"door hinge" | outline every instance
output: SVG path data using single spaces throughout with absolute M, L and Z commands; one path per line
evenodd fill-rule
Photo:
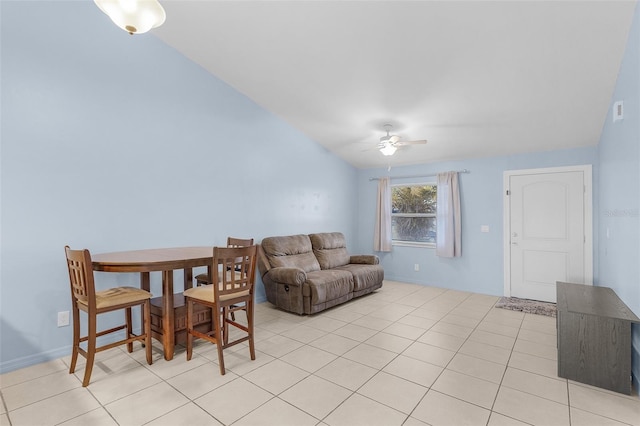
M 506 195 L 509 196 L 510 194 L 510 190 L 506 190 Z

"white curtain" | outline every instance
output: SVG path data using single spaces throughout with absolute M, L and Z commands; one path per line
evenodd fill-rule
M 461 257 L 461 225 L 460 202 L 458 176 L 457 172 L 452 171 L 437 174 L 437 230 L 436 255 L 442 257 Z
M 384 177 L 379 179 L 378 187 L 376 215 L 376 220 L 374 234 L 374 251 L 390 252 L 392 247 L 391 224 L 391 194 L 390 177 Z

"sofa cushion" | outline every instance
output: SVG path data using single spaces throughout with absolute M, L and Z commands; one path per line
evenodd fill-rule
M 384 268 L 380 265 L 354 264 L 347 264 L 336 269 L 348 271 L 353 275 L 354 287 L 354 291 L 357 292 L 376 286 L 382 282 L 384 278 Z
M 319 264 L 313 252 L 310 239 L 307 235 L 295 235 L 291 236 L 281 236 L 264 238 L 261 243 L 262 248 L 269 261 L 271 267 L 294 267 L 299 268 L 306 272 L 317 271 L 321 269 Z
M 329 270 L 315 271 L 307 274 L 307 281 L 304 287 L 303 296 L 310 296 L 312 305 L 323 303 L 339 298 L 353 292 L 354 287 L 352 274 L 347 270 Z
M 315 256 L 317 259 L 322 270 L 331 269 L 348 264 L 350 259 L 346 246 L 346 242 L 343 234 L 338 232 L 331 233 L 325 233 L 311 234 L 309 235 Z

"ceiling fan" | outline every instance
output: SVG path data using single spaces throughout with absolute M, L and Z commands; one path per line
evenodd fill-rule
M 381 137 L 379 143 L 377 147 L 382 154 L 386 156 L 391 156 L 396 152 L 397 148 L 402 146 L 411 145 L 426 144 L 428 140 L 401 141 L 399 136 L 389 134 L 393 126 L 389 124 L 385 124 L 384 127 L 386 131 L 386 136 Z

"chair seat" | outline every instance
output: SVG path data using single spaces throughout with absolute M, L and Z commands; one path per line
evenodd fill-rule
M 132 303 L 151 298 L 151 293 L 142 289 L 131 287 L 118 287 L 96 292 L 96 309 L 103 309 L 115 306 Z M 78 303 L 86 307 L 88 302 L 78 299 Z
M 209 285 L 201 286 L 192 288 L 184 291 L 184 295 L 193 299 L 211 303 L 214 303 L 214 298 L 213 285 Z M 240 298 L 245 297 L 249 295 L 249 289 L 229 295 L 220 295 L 220 301 L 226 301 Z

